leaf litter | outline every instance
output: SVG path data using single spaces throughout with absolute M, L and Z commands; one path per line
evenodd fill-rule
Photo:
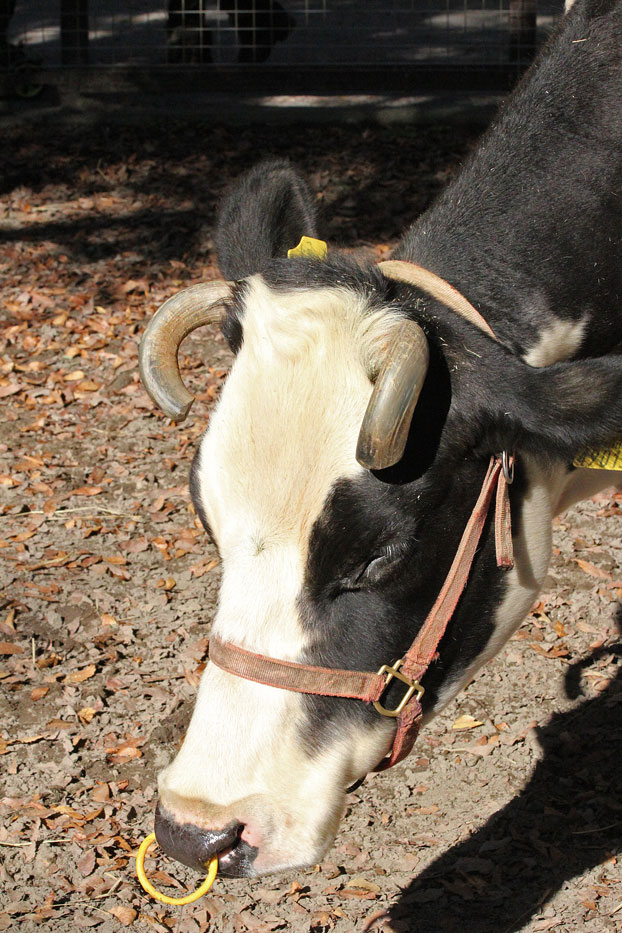
M 179 747 L 205 660 L 206 640 L 218 590 L 219 561 L 188 501 L 187 478 L 192 455 L 231 361 L 221 336 L 209 327 L 191 336 L 182 348 L 184 375 L 197 400 L 191 421 L 177 428 L 155 411 L 138 380 L 137 347 L 145 322 L 165 298 L 186 285 L 218 275 L 212 245 L 215 205 L 233 179 L 262 156 L 288 156 L 322 193 L 323 235 L 331 242 L 379 259 L 387 256 L 404 226 L 425 208 L 474 143 L 477 133 L 466 128 L 344 126 L 231 128 L 172 124 L 133 130 L 98 123 L 78 137 L 72 127 L 26 126 L 6 129 L 0 219 L 3 316 L 0 337 L 0 549 L 0 687 L 3 697 L 0 749 L 5 774 L 0 795 L 0 930 L 132 929 L 184 933 L 279 930 L 510 931 L 620 929 L 622 808 L 619 793 L 620 640 L 622 587 L 622 494 L 607 494 L 574 508 L 556 522 L 554 559 L 541 601 L 507 646 L 423 734 L 412 757 L 387 775 L 372 776 L 351 796 L 336 840 L 321 866 L 260 880 L 220 880 L 205 899 L 181 911 L 149 901 L 136 882 L 133 863 L 139 843 L 152 826 L 157 774 Z M 195 874 L 161 859 L 154 871 L 161 882 L 195 887 Z

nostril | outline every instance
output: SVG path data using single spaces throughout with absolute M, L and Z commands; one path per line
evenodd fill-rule
M 191 823 L 179 823 L 158 804 L 155 816 L 155 833 L 158 844 L 164 852 L 181 863 L 199 871 L 204 871 L 212 858 L 232 849 L 238 842 L 244 828 L 243 824 L 234 821 L 222 830 L 206 830 Z

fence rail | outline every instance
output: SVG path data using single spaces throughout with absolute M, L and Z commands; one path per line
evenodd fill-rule
M 45 69 L 138 71 L 156 81 L 219 88 L 236 84 L 309 89 L 316 80 L 318 87 L 349 90 L 359 86 L 397 86 L 408 81 L 409 87 L 441 83 L 472 87 L 489 87 L 513 80 L 560 18 L 562 0 L 46 0 L 0 0 L 0 52 L 4 47 L 4 58 L 21 55 L 40 62 Z

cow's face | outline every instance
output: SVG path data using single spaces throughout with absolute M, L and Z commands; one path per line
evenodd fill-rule
M 357 438 L 372 389 L 372 379 L 400 312 L 368 291 L 335 286 L 280 288 L 255 275 L 238 290 L 228 321 L 239 351 L 192 468 L 191 489 L 197 511 L 219 547 L 223 573 L 218 610 L 210 633 L 219 638 L 271 657 L 319 665 L 372 671 L 403 656 L 436 598 L 479 490 L 487 458 L 465 457 L 444 468 L 440 438 L 451 404 L 443 360 L 435 360 L 420 403 L 420 450 L 410 451 L 408 472 L 399 468 L 374 474 L 355 461 Z M 316 863 L 331 842 L 344 808 L 346 788 L 376 765 L 390 748 L 395 723 L 359 701 L 312 697 L 240 679 L 208 663 L 185 741 L 175 760 L 160 774 L 159 840 L 170 839 L 170 853 L 199 868 L 211 854 L 220 853 L 221 872 L 251 875 Z M 447 700 L 488 654 L 500 616 L 509 632 L 528 607 L 549 559 L 546 533 L 541 557 L 531 569 L 533 580 L 513 581 L 496 569 L 492 542 L 487 539 L 440 658 L 426 678 L 427 714 Z M 545 503 L 537 528 L 545 528 L 551 517 Z
M 340 507 L 353 511 L 348 492 L 370 483 L 355 458 L 357 437 L 372 387 L 368 372 L 394 322 L 385 314 L 363 315 L 362 299 L 337 287 L 275 292 L 257 275 L 245 287 L 237 308 L 243 332 L 241 347 L 193 464 L 191 488 L 196 508 L 216 542 L 222 561 L 222 586 L 211 634 L 270 656 L 296 661 L 317 657 L 334 641 L 326 627 L 346 610 L 340 606 L 364 569 L 345 555 L 325 582 L 329 524 L 338 521 L 341 545 L 349 548 L 348 529 L 354 530 L 349 513 L 338 517 Z M 302 695 L 241 680 L 210 664 L 204 673 L 193 718 L 180 753 L 160 777 L 160 805 L 178 822 L 188 822 L 213 831 L 241 824 L 241 842 L 220 865 L 260 872 L 317 861 L 331 840 L 343 810 L 345 788 L 380 761 L 390 741 L 390 724 L 379 716 L 365 717 L 343 708 L 337 719 L 324 716 Z M 337 648 L 350 666 L 356 666 L 354 621 L 334 632 Z M 318 742 L 317 713 L 327 732 Z

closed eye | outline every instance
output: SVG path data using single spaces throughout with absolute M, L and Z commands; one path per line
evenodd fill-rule
M 411 545 L 407 542 L 390 543 L 354 573 L 348 577 L 341 580 L 341 589 L 347 591 L 362 589 L 379 585 L 388 580 L 395 572 L 404 558 L 411 550 Z

